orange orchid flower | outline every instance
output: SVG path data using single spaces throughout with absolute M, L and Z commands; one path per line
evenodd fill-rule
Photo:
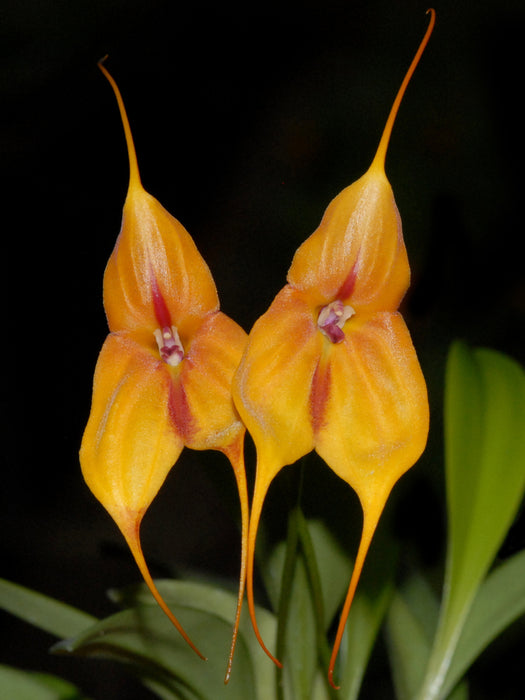
M 124 206 L 122 228 L 104 274 L 104 304 L 110 332 L 102 348 L 95 372 L 92 405 L 80 452 L 81 467 L 86 483 L 118 525 L 154 598 L 190 646 L 202 657 L 160 595 L 149 573 L 140 544 L 139 529 L 144 515 L 185 446 L 196 450 L 213 449 L 223 452 L 231 462 L 235 474 L 241 505 L 242 535 L 241 570 L 236 616 L 226 679 L 230 673 L 244 591 L 247 532 L 249 513 L 243 450 L 245 430 L 235 409 L 231 394 L 231 381 L 245 346 L 246 334 L 237 324 L 220 311 L 216 288 L 210 271 L 187 231 L 142 187 L 130 126 L 118 87 L 104 66 L 98 63 L 116 95 L 125 132 L 130 164 L 129 188 Z
M 234 399 L 239 412 L 254 441 L 257 453 L 257 467 L 248 538 L 247 592 L 250 615 L 258 641 L 275 663 L 281 665 L 265 646 L 257 627 L 253 595 L 254 549 L 263 503 L 271 482 L 284 465 L 290 464 L 315 449 L 330 468 L 356 491 L 364 513 L 361 540 L 335 640 L 328 673 L 332 686 L 334 668 L 345 624 L 370 542 L 391 489 L 400 476 L 417 461 L 427 442 L 429 415 L 426 385 L 405 322 L 397 309 L 409 285 L 410 273 L 398 210 L 384 168 L 386 151 L 397 112 L 408 83 L 428 41 L 436 18 L 432 9 L 429 26 L 396 97 L 370 169 L 330 203 L 317 230 L 297 250 L 288 273 L 286 286 L 279 292 L 266 313 L 255 322 L 233 384 Z

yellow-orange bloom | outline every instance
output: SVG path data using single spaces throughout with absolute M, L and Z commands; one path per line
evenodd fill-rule
M 130 127 L 118 87 L 104 66 L 100 64 L 116 95 L 125 131 L 130 163 L 130 182 L 123 212 L 122 228 L 104 274 L 104 305 L 110 331 L 101 351 L 95 372 L 92 405 L 80 452 L 81 467 L 86 483 L 120 528 L 154 597 L 192 648 L 201 656 L 161 597 L 148 571 L 140 545 L 139 530 L 143 516 L 185 446 L 198 450 L 211 449 L 222 451 L 233 465 L 241 504 L 242 528 L 241 570 L 237 610 L 227 675 L 230 669 L 244 590 L 248 503 L 243 451 L 245 429 L 235 409 L 231 395 L 231 381 L 246 343 L 246 333 L 220 310 L 216 288 L 209 269 L 186 229 L 142 188 Z
M 233 389 L 236 406 L 256 445 L 257 468 L 248 539 L 247 588 L 249 608 L 256 635 L 268 655 L 280 665 L 264 645 L 257 628 L 253 596 L 253 559 L 259 519 L 269 485 L 281 468 L 315 449 L 333 471 L 357 491 L 364 514 L 361 541 L 333 649 L 329 670 L 330 682 L 349 609 L 373 533 L 390 492 L 398 478 L 417 461 L 426 444 L 429 419 L 426 386 L 408 331 L 398 308 L 409 285 L 410 273 L 399 214 L 383 167 L 391 131 L 403 94 L 433 29 L 435 14 L 432 9 L 429 27 L 397 95 L 371 167 L 360 179 L 344 190 L 330 203 L 317 230 L 297 250 L 287 277 L 288 282 L 250 332 L 247 346 L 234 379 Z

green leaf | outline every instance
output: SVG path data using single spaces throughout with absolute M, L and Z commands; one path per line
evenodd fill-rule
M 113 592 L 112 597 L 135 607 L 120 612 L 98 623 L 78 636 L 61 642 L 53 647 L 56 652 L 111 658 L 130 664 L 133 670 L 163 698 L 192 699 L 226 698 L 240 700 L 248 697 L 263 700 L 274 695 L 274 668 L 256 642 L 247 615 L 242 617 L 231 679 L 227 687 L 223 683 L 231 637 L 236 598 L 233 594 L 202 584 L 173 581 L 158 581 L 157 585 L 161 594 L 196 642 L 210 658 L 205 662 L 199 659 L 173 627 L 165 615 L 152 600 L 145 586 L 129 588 L 121 593 Z M 275 641 L 275 618 L 265 610 L 258 610 L 258 620 L 261 631 L 270 644 Z
M 291 548 L 297 549 L 291 571 L 292 585 L 286 596 L 288 603 L 282 612 L 286 612 L 284 698 L 311 698 L 311 688 L 315 687 L 320 698 L 330 697 L 351 700 L 358 696 L 368 660 L 392 594 L 397 548 L 384 530 L 380 530 L 369 555 L 351 610 L 339 656 L 337 680 L 342 689 L 335 691 L 327 684 L 327 672 L 330 656 L 326 634 L 344 600 L 352 571 L 352 562 L 331 533 L 321 521 L 315 520 L 306 521 L 300 510 L 296 509 L 290 516 L 288 544 L 280 543 L 274 550 L 268 564 L 275 576 L 285 568 L 292 559 L 287 554 Z
M 416 572 L 404 584 L 401 589 L 394 593 L 387 615 L 386 626 L 386 637 L 397 700 L 412 700 L 421 685 L 430 654 L 432 641 L 439 617 L 439 606 L 437 598 L 427 581 Z M 454 690 L 448 700 L 468 700 L 468 685 L 463 681 Z
M 470 349 L 462 343 L 455 343 L 451 349 L 447 365 L 445 399 L 445 431 L 448 526 L 447 561 L 445 577 L 445 596 L 442 607 L 439 627 L 434 644 L 427 676 L 419 698 L 426 700 L 444 697 L 443 685 L 464 625 L 477 592 L 516 514 L 524 495 L 525 481 L 525 373 L 519 364 L 502 354 L 488 349 Z
M 339 542 L 332 534 L 325 524 L 319 520 L 307 520 L 308 530 L 315 554 L 322 592 L 324 615 L 324 626 L 326 631 L 330 627 L 337 612 L 343 603 L 352 571 L 352 561 Z
M 339 669 L 336 674 L 341 690 L 335 691 L 327 684 L 327 672 L 330 656 L 326 634 L 344 600 L 352 572 L 352 561 L 326 526 L 319 520 L 305 520 L 299 508 L 290 514 L 289 542 L 277 544 L 265 568 L 272 570 L 272 580 L 289 565 L 287 553 L 291 547 L 297 549 L 291 570 L 292 584 L 286 596 L 288 602 L 283 611 L 279 607 L 280 621 L 282 612 L 286 613 L 285 647 L 284 698 L 311 698 L 311 690 L 314 686 L 320 698 L 331 697 L 352 700 L 358 696 L 369 658 L 392 594 L 397 548 L 384 530 L 379 530 L 369 556 L 352 606 L 339 656 Z
M 274 573 L 281 572 L 281 589 L 278 608 L 279 614 L 276 654 L 283 663 L 283 670 L 279 674 L 280 678 L 277 698 L 284 698 L 292 700 L 305 700 L 311 696 L 314 679 L 318 672 L 317 633 L 314 596 L 311 588 L 303 552 L 299 550 L 298 526 L 301 515 L 298 506 L 289 513 L 287 542 L 277 543 L 268 559 L 268 565 Z
M 438 619 L 439 609 L 438 602 L 426 580 L 416 573 L 393 595 L 387 616 L 386 637 L 397 700 L 411 700 L 422 683 L 430 652 L 432 640 Z
M 515 555 L 492 572 L 482 584 L 470 611 L 445 681 L 443 691 L 445 695 L 464 674 L 472 663 L 490 643 L 509 625 L 525 612 L 525 550 Z
M 45 631 L 60 638 L 76 634 L 95 623 L 98 619 L 75 608 L 19 585 L 0 578 L 0 608 Z
M 2 697 L 17 700 L 88 700 L 85 696 L 73 685 L 57 677 L 45 674 L 35 673 L 21 670 L 4 665 L 0 665 L 0 688 L 2 692 Z
M 319 663 L 317 645 L 316 623 L 314 609 L 314 603 L 307 572 L 304 558 L 301 554 L 297 559 L 294 573 L 286 627 L 286 642 L 285 653 L 282 660 L 284 665 L 283 674 L 288 681 L 290 687 L 286 697 L 295 700 L 309 700 L 315 677 L 319 670 Z
M 451 694 L 446 696 L 448 700 L 469 700 L 469 693 L 468 684 L 463 680 L 451 693 Z

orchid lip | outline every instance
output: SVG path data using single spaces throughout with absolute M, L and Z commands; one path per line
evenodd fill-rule
M 352 306 L 343 304 L 339 299 L 330 303 L 322 308 L 318 317 L 317 324 L 321 332 L 334 344 L 340 343 L 344 340 L 345 336 L 343 329 L 344 325 L 348 319 L 355 315 L 355 311 Z
M 170 327 L 166 326 L 161 329 L 155 329 L 154 334 L 158 346 L 161 359 L 170 366 L 176 366 L 181 362 L 184 357 L 184 350 L 177 330 L 175 326 Z

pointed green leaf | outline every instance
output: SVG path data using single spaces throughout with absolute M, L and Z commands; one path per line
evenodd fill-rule
M 313 519 L 307 521 L 308 530 L 314 549 L 320 578 L 323 601 L 325 624 L 327 630 L 344 599 L 352 569 L 351 561 L 339 542 L 321 520 Z M 264 579 L 265 587 L 274 609 L 278 608 L 281 584 L 282 568 L 284 561 L 284 554 L 276 558 L 274 550 L 265 557 L 261 572 Z
M 287 697 L 309 697 L 316 668 L 324 684 L 324 690 L 317 686 L 322 696 L 350 700 L 357 698 L 369 657 L 392 593 L 397 548 L 391 540 L 386 541 L 384 531 L 380 531 L 369 556 L 348 620 L 339 657 L 339 670 L 336 675 L 341 688 L 335 692 L 326 684 L 330 652 L 326 634 L 344 600 L 352 571 L 352 562 L 337 540 L 321 521 L 315 520 L 306 521 L 301 512 L 297 511 L 298 538 L 295 546 L 299 549 L 296 557 L 287 623 L 287 648 L 293 650 L 291 659 L 284 658 Z M 280 542 L 267 565 L 275 572 L 282 572 L 285 565 L 285 544 Z M 311 665 L 311 671 L 303 671 Z
M 387 615 L 386 624 L 386 638 L 397 700 L 413 700 L 423 680 L 430 653 L 432 640 L 438 622 L 439 610 L 438 600 L 427 581 L 418 574 L 414 574 L 405 583 L 402 588 L 394 593 Z M 461 682 L 450 695 L 449 700 L 468 700 L 468 687 L 466 682 Z
M 498 352 L 485 349 L 472 350 L 462 343 L 455 343 L 451 349 L 447 366 L 445 400 L 445 431 L 448 528 L 447 564 L 445 578 L 445 594 L 439 626 L 425 683 L 420 695 L 425 700 L 444 697 L 442 690 L 462 629 L 477 591 L 490 566 L 516 514 L 525 493 L 525 373 L 519 364 Z
M 283 672 L 289 683 L 291 691 L 286 694 L 286 698 L 309 698 L 319 666 L 319 662 L 317 650 L 317 638 L 313 599 L 303 556 L 298 556 L 294 574 L 286 628 L 286 645 L 283 660 L 284 667 Z
M 98 619 L 84 612 L 24 587 L 0 578 L 0 608 L 53 635 L 60 637 L 70 636 L 78 633 L 94 624 Z
M 494 639 L 509 625 L 525 612 L 525 550 L 515 555 L 492 572 L 483 583 L 479 590 L 468 616 L 444 684 L 444 696 L 464 674 L 473 662 L 490 643 Z
M 397 700 L 412 700 L 423 680 L 425 670 L 429 657 L 432 639 L 437 622 L 439 611 L 438 602 L 429 585 L 421 576 L 413 575 L 393 596 L 387 615 L 386 637 Z
M 276 653 L 283 663 L 283 671 L 279 673 L 281 686 L 276 697 L 288 700 L 306 698 L 310 696 L 318 668 L 317 632 L 313 597 L 303 555 L 299 550 L 297 527 L 298 514 L 296 508 L 289 515 L 289 526 L 287 542 L 280 542 L 274 548 L 268 560 L 268 566 L 275 572 L 281 571 L 281 594 L 279 602 L 279 618 Z
M 525 374 L 521 366 L 510 358 L 491 350 L 483 349 L 470 350 L 462 344 L 456 344 L 451 351 L 447 371 L 445 405 L 447 498 L 449 526 L 449 563 L 448 581 L 450 588 L 449 606 L 453 611 L 460 610 L 469 600 L 490 566 L 515 516 L 523 498 L 525 487 Z
M 286 630 L 288 655 L 292 651 L 291 659 L 285 658 L 285 697 L 309 697 L 310 689 L 320 672 L 324 687 L 317 685 L 321 696 L 350 700 L 357 698 L 372 649 L 386 611 L 392 590 L 397 548 L 390 538 L 386 539 L 386 531 L 380 530 L 370 553 L 352 606 L 339 656 L 339 669 L 336 674 L 341 689 L 335 692 L 326 684 L 330 652 L 326 634 L 344 600 L 352 571 L 352 561 L 326 526 L 319 520 L 305 520 L 301 512 L 297 511 L 298 538 L 295 545 L 299 550 L 296 556 Z M 280 543 L 274 550 L 265 567 L 272 571 L 272 579 L 282 574 L 285 563 L 285 543 Z
M 323 601 L 325 630 L 328 630 L 337 612 L 343 603 L 352 571 L 352 561 L 339 542 L 322 521 L 318 520 L 309 520 L 307 524 L 315 555 L 320 579 Z

